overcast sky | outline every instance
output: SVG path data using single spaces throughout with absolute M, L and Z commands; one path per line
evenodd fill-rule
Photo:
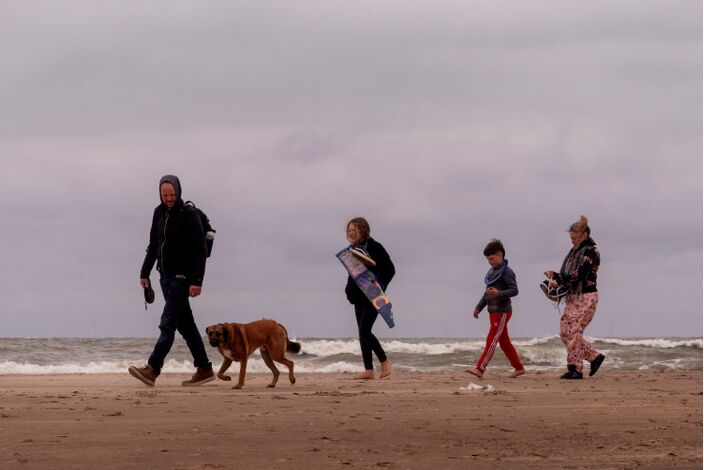
M 386 246 L 398 271 L 389 289 L 398 326 L 391 331 L 379 320 L 374 331 L 381 337 L 481 337 L 487 332 L 486 311 L 478 322 L 470 315 L 482 292 L 487 265 L 481 250 L 492 237 L 502 238 L 520 286 L 509 331 L 515 338 L 556 335 L 560 316 L 537 288 L 545 269 L 557 269 L 571 245 L 565 229 L 585 213 L 601 251 L 600 302 L 588 334 L 595 336 L 700 336 L 702 331 L 702 5 L 700 1 L 417 1 L 169 2 L 0 2 L 0 172 L 2 337 L 156 337 L 162 298 L 145 313 L 138 279 L 161 175 L 171 173 L 180 176 L 185 196 L 207 211 L 218 234 L 208 263 L 202 296 L 192 302 L 199 328 L 222 321 L 246 322 L 266 316 L 279 320 L 297 337 L 355 337 L 354 313 L 344 296 L 346 273 L 333 254 L 345 246 L 345 220 L 360 215 L 370 220 L 372 236 Z

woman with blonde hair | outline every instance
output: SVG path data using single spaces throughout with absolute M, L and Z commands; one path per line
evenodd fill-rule
M 378 315 L 378 311 L 349 275 L 345 291 L 349 302 L 354 305 L 355 313 L 358 326 L 359 339 L 365 370 L 354 378 L 365 380 L 374 379 L 373 358 L 372 352 L 376 355 L 381 364 L 380 379 L 391 374 L 391 362 L 387 357 L 384 350 L 376 337 L 372 332 L 372 328 Z M 357 217 L 347 221 L 346 232 L 347 239 L 352 246 L 364 250 L 376 264 L 368 269 L 375 274 L 382 289 L 386 290 L 395 273 L 395 268 L 388 254 L 382 245 L 371 237 L 369 223 L 362 217 Z
M 597 289 L 597 274 L 600 263 L 600 254 L 595 242 L 590 236 L 591 232 L 587 219 L 583 214 L 579 220 L 571 225 L 569 229 L 569 235 L 573 246 L 565 258 L 559 272 L 546 271 L 545 275 L 550 279 L 550 287 L 561 285 L 567 289 L 566 304 L 560 322 L 560 336 L 567 349 L 567 357 L 568 371 L 560 377 L 564 379 L 583 379 L 582 371 L 584 358 L 591 363 L 589 376 L 593 376 L 598 370 L 604 360 L 605 356 L 597 351 L 583 336 L 584 330 L 594 317 L 599 297 Z

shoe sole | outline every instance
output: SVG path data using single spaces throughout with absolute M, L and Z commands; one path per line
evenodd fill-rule
M 142 375 L 136 367 L 132 366 L 128 368 L 128 370 L 131 375 L 146 385 L 154 388 L 155 382 L 149 379 Z
M 213 376 L 196 382 L 182 382 L 182 386 L 190 387 L 197 386 L 210 382 L 216 379 L 216 378 L 217 377 Z

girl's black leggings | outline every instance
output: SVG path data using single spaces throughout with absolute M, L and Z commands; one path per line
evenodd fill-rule
M 381 345 L 378 340 L 372 332 L 372 328 L 379 313 L 369 301 L 363 303 L 354 305 L 359 334 L 359 338 L 364 365 L 366 370 L 373 370 L 372 352 L 374 352 L 381 363 L 387 360 L 386 355 Z

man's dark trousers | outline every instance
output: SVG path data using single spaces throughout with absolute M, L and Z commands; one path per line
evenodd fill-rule
M 166 301 L 160 322 L 159 328 L 161 332 L 148 362 L 159 374 L 165 359 L 173 344 L 176 330 L 182 335 L 194 359 L 194 365 L 199 368 L 212 369 L 212 365 L 207 356 L 202 338 L 195 323 L 189 300 L 189 282 L 183 275 L 169 278 L 160 277 L 160 283 L 163 294 Z

